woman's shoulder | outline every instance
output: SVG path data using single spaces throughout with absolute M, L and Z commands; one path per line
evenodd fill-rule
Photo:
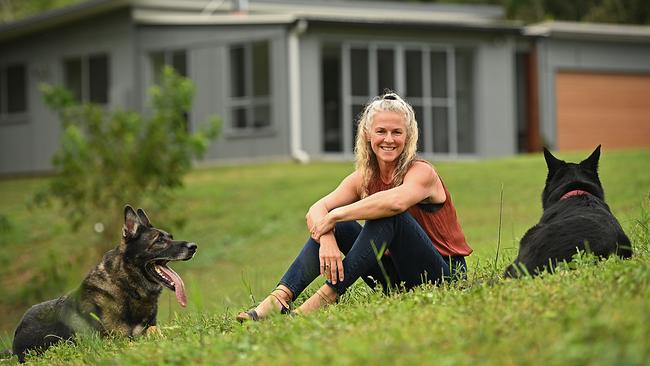
M 436 169 L 433 165 L 433 164 L 426 160 L 420 159 L 414 159 L 410 169 L 415 169 L 423 171 L 428 171 L 435 176 L 439 175 L 438 174 Z

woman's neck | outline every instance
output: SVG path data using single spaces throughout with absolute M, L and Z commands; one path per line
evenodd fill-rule
M 383 183 L 388 184 L 392 183 L 393 177 L 394 177 L 395 165 L 393 164 L 388 164 L 379 162 L 379 177 Z

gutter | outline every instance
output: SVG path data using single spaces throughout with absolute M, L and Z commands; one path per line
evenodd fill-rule
M 300 68 L 299 37 L 306 32 L 308 24 L 305 19 L 299 19 L 292 28 L 288 31 L 288 69 L 289 81 L 290 131 L 290 145 L 292 158 L 301 163 L 307 163 L 310 158 L 307 152 L 303 150 L 302 145 L 301 113 Z

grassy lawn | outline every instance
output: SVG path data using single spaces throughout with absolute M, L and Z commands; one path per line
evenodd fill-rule
M 240 326 L 232 320 L 235 312 L 264 297 L 272 289 L 301 247 L 307 235 L 303 217 L 311 203 L 328 192 L 352 169 L 352 164 L 319 162 L 306 165 L 279 163 L 195 169 L 172 207 L 188 219 L 184 227 L 173 231 L 174 237 L 197 242 L 199 251 L 193 260 L 172 265 L 184 278 L 188 292 L 188 309 L 179 308 L 170 290 L 161 296 L 159 317 L 165 336 L 160 338 L 98 340 L 92 337 L 81 339 L 76 347 L 65 345 L 52 350 L 34 362 L 66 364 L 126 363 L 286 364 L 290 363 L 383 364 L 579 364 L 643 364 L 650 360 L 650 259 L 647 236 L 637 236 L 639 220 L 650 215 L 650 150 L 603 151 L 599 171 L 609 205 L 628 234 L 636 239 L 637 256 L 631 261 L 610 260 L 595 267 L 585 260 L 574 270 L 533 280 L 503 281 L 496 276 L 516 254 L 519 239 L 541 214 L 540 196 L 547 171 L 541 154 L 483 161 L 435 163 L 451 192 L 467 239 L 476 252 L 468 258 L 470 277 L 467 282 L 440 288 L 427 288 L 386 297 L 357 286 L 335 307 L 308 317 L 288 320 L 279 317 L 263 323 Z M 98 239 L 91 226 L 71 234 L 56 208 L 28 210 L 25 203 L 46 178 L 0 180 L 0 287 L 1 345 L 8 347 L 17 320 L 30 305 L 54 297 L 74 288 L 101 256 L 93 249 Z M 495 263 L 499 229 L 500 193 L 504 190 L 499 260 Z M 557 155 L 567 161 L 582 160 L 589 152 Z M 165 228 L 154 212 L 147 212 L 155 225 Z

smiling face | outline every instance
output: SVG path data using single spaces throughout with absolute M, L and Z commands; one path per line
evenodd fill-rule
M 372 150 L 377 158 L 378 162 L 386 164 L 391 164 L 396 162 L 404 150 L 407 138 L 406 127 L 404 119 L 401 114 L 391 111 L 378 111 L 373 117 L 367 138 L 370 143 Z

